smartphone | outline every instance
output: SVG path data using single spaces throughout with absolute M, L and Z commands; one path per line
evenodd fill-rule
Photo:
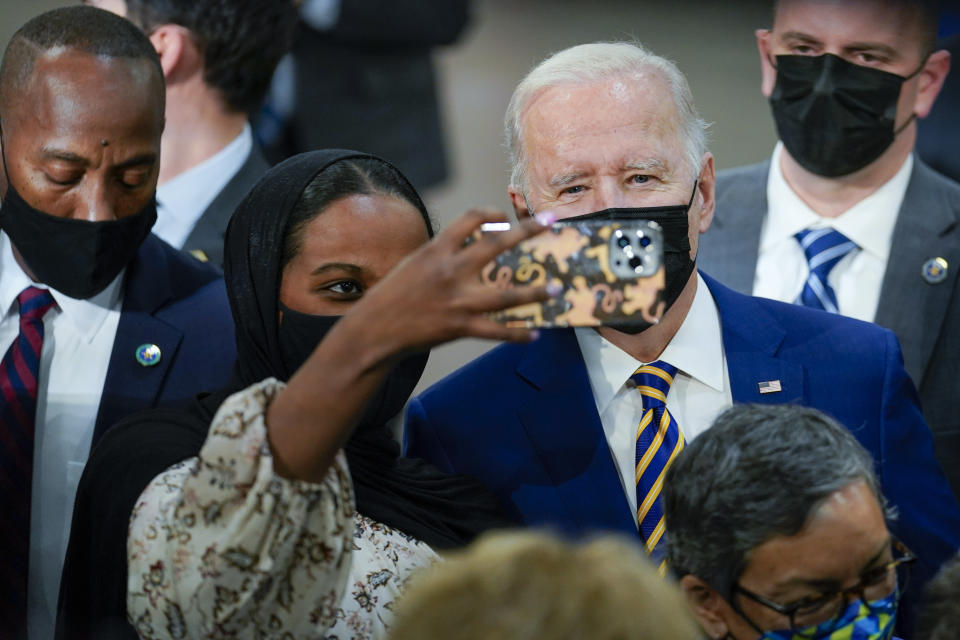
M 657 223 L 645 220 L 612 220 L 608 218 L 557 222 L 546 231 L 525 241 L 501 254 L 483 269 L 481 277 L 485 284 L 502 289 L 520 286 L 545 286 L 554 282 L 562 287 L 562 293 L 548 301 L 523 305 L 494 313 L 492 318 L 509 326 L 535 327 L 628 326 L 632 329 L 641 330 L 657 323 L 662 315 L 664 307 L 661 297 L 665 284 L 662 231 Z M 509 229 L 509 223 L 483 224 L 479 233 L 496 233 Z

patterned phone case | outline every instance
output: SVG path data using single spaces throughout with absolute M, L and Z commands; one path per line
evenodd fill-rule
M 625 325 L 641 330 L 658 322 L 663 312 L 661 297 L 665 282 L 663 263 L 662 233 L 658 224 L 644 220 L 623 220 L 596 219 L 573 222 L 557 222 L 548 230 L 501 254 L 484 268 L 481 278 L 486 284 L 503 289 L 519 286 L 544 286 L 552 282 L 562 286 L 563 293 L 547 301 L 519 306 L 492 314 L 493 318 L 509 326 L 550 327 Z

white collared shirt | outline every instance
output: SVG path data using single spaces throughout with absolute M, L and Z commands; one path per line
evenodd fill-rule
M 157 188 L 158 219 L 151 231 L 176 249 L 181 249 L 203 213 L 245 163 L 252 149 L 253 139 L 251 126 L 247 123 L 240 135 L 212 157 L 173 178 Z
M 874 320 L 887 263 L 894 226 L 908 185 L 913 165 L 912 154 L 893 177 L 873 193 L 836 218 L 822 218 L 795 193 L 784 178 L 780 164 L 783 151 L 782 142 L 778 142 L 773 154 L 767 184 L 768 209 L 762 229 L 753 291 L 754 295 L 793 303 L 800 294 L 809 272 L 808 264 L 800 244 L 793 236 L 804 229 L 834 228 L 860 247 L 849 253 L 829 273 L 828 282 L 837 294 L 839 313 L 869 322 Z
M 16 261 L 7 234 L 0 232 L 0 350 L 4 355 L 19 334 L 19 308 L 15 300 L 22 290 L 31 285 L 49 290 L 57 305 L 44 315 L 44 337 L 40 361 L 32 479 L 30 548 L 28 590 L 28 631 L 30 639 L 53 638 L 59 586 L 77 486 L 90 451 L 94 428 L 121 310 L 123 272 L 103 291 L 89 300 L 74 299 L 44 285 L 32 282 Z
M 678 371 L 667 395 L 667 408 L 676 421 L 688 442 L 705 431 L 722 411 L 732 406 L 732 396 L 723 345 L 719 313 L 706 284 L 698 274 L 697 288 L 691 308 L 679 329 L 658 359 L 677 367 Z M 611 343 L 592 328 L 576 328 L 575 333 L 586 367 L 601 423 L 625 493 L 636 523 L 636 497 L 635 474 L 636 430 L 643 413 L 642 395 L 633 387 L 626 384 L 636 369 L 645 364 Z

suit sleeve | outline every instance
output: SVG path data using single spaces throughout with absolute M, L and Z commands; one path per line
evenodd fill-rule
M 922 415 L 916 390 L 903 366 L 899 344 L 892 333 L 887 333 L 886 366 L 883 394 L 883 422 L 880 463 L 881 481 L 885 495 L 897 507 L 898 517 L 891 528 L 919 558 L 909 590 L 916 598 L 923 585 L 960 546 L 960 509 L 934 453 L 932 435 Z
M 430 422 L 425 408 L 418 397 L 409 401 L 404 432 L 404 456 L 410 458 L 421 458 L 431 463 L 441 470 L 450 473 L 455 473 L 453 466 L 450 462 L 434 425 Z

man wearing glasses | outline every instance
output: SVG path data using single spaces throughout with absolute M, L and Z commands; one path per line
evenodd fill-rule
M 668 558 L 695 615 L 709 639 L 780 640 L 838 638 L 861 640 L 885 640 L 892 638 L 913 555 L 889 533 L 886 522 L 889 517 L 871 457 L 848 431 L 817 410 L 787 405 L 738 405 L 722 414 L 712 427 L 684 448 L 668 472 L 664 489 L 664 509 L 669 533 Z

